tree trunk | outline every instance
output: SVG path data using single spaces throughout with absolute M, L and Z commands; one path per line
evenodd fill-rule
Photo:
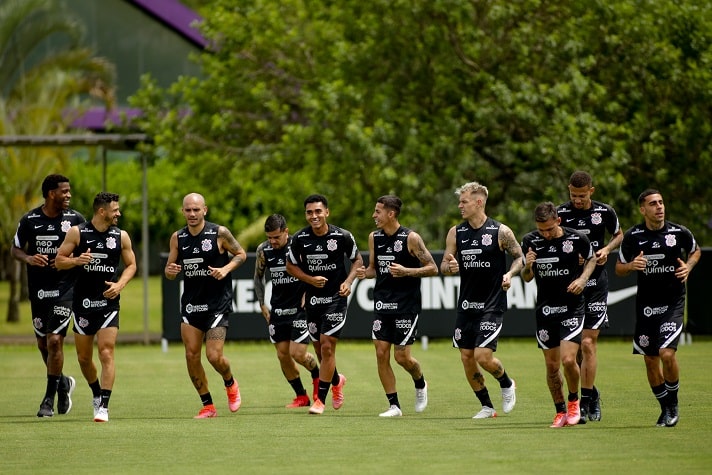
M 7 322 L 11 322 L 15 323 L 20 321 L 19 308 L 21 286 L 20 279 L 20 270 L 21 266 L 19 262 L 12 258 L 8 264 L 8 274 L 10 286 L 9 289 L 8 307 L 7 314 Z

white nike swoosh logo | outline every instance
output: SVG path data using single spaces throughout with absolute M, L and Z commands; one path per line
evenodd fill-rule
M 310 247 L 312 244 L 304 244 L 304 248 Z
M 639 244 L 640 245 L 646 244 L 648 241 L 640 241 Z
M 182 247 L 182 250 L 186 250 L 190 248 L 190 246 L 186 246 L 188 247 Z
M 609 291 L 607 302 L 608 305 L 613 305 L 622 301 L 630 297 L 635 295 L 637 292 L 637 285 L 632 287 L 626 288 L 614 291 Z
M 43 227 L 43 225 L 36 225 L 35 224 L 34 229 L 38 229 Z
M 87 244 L 90 244 L 96 241 L 94 240 L 89 240 L 88 239 Z
M 575 220 L 577 218 L 570 218 L 565 220 L 567 221 L 565 222 L 570 222 Z

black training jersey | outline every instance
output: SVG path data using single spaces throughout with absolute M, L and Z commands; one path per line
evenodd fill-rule
M 102 295 L 107 288 L 106 282 L 116 282 L 118 277 L 122 251 L 121 238 L 121 230 L 115 226 L 111 226 L 104 232 L 97 231 L 91 222 L 86 222 L 79 225 L 80 240 L 79 245 L 73 250 L 73 256 L 78 256 L 90 249 L 93 258 L 90 263 L 80 267 L 74 291 L 73 306 L 76 314 L 85 314 L 109 310 L 119 310 L 120 295 L 113 299 L 107 299 Z
M 540 235 L 538 231 L 533 231 L 524 236 L 522 243 L 522 249 L 525 255 L 530 249 L 537 253 L 536 260 L 532 267 L 537 286 L 536 308 L 545 316 L 560 314 L 566 314 L 574 310 L 581 305 L 583 294 L 575 295 L 566 291 L 569 284 L 581 275 L 584 267 L 578 263 L 580 256 L 587 260 L 593 257 L 593 250 L 587 237 L 579 232 L 570 228 L 563 227 L 563 236 L 548 241 Z
M 220 252 L 218 245 L 218 233 L 219 225 L 206 221 L 202 230 L 195 237 L 190 233 L 187 226 L 178 231 L 178 262 L 182 264 L 183 276 L 183 292 L 181 298 L 181 310 L 183 315 L 200 314 L 226 314 L 232 312 L 232 278 L 230 273 L 223 280 L 218 280 L 210 275 L 209 266 L 219 268 L 225 266 L 230 260 L 228 252 Z
M 43 267 L 27 265 L 29 296 L 30 300 L 34 302 L 61 300 L 71 300 L 73 284 L 77 274 L 76 269 L 59 271 L 55 268 L 54 263 L 58 249 L 63 242 L 67 231 L 73 226 L 85 222 L 85 218 L 75 210 L 69 209 L 64 211 L 56 217 L 51 218 L 42 213 L 42 207 L 38 207 L 25 214 L 20 220 L 13 241 L 13 246 L 25 250 L 28 255 L 41 254 L 47 255 L 50 265 Z
M 480 228 L 474 230 L 467 220 L 456 227 L 456 258 L 459 265 L 460 283 L 458 305 L 460 311 L 480 313 L 481 312 L 505 312 L 507 305 L 506 294 L 501 286 L 503 275 L 507 272 L 505 251 L 499 247 L 499 234 L 501 223 L 488 217 Z
M 305 284 L 298 279 L 290 275 L 286 271 L 287 254 L 288 244 L 279 249 L 273 248 L 267 240 L 259 245 L 257 252 L 258 253 L 263 252 L 265 261 L 265 276 L 269 276 L 272 286 L 270 304 L 273 314 L 280 316 L 283 315 L 296 315 L 299 310 L 303 308 L 302 302 L 305 289 Z
M 393 277 L 388 269 L 391 264 L 396 263 L 408 268 L 415 268 L 420 267 L 420 260 L 409 252 L 407 240 L 411 230 L 402 226 L 391 237 L 382 230 L 375 231 L 373 235 L 374 243 L 374 259 L 376 267 L 376 281 L 373 294 L 375 311 L 379 313 L 418 314 L 421 310 L 421 298 L 420 277 Z
M 631 262 L 642 252 L 647 261 L 647 265 L 644 271 L 637 272 L 638 296 L 639 301 L 649 305 L 675 301 L 685 294 L 685 285 L 675 275 L 675 271 L 680 265 L 677 260 L 681 259 L 686 262 L 689 254 L 696 250 L 698 246 L 692 233 L 683 226 L 666 221 L 662 229 L 658 230 L 649 230 L 643 222 L 628 229 L 624 235 L 618 260 L 623 263 Z
M 345 261 L 345 257 L 354 262 L 359 252 L 353 235 L 348 231 L 339 227 L 329 224 L 327 234 L 318 237 L 309 226 L 302 229 L 294 235 L 288 249 L 288 258 L 292 264 L 297 265 L 306 273 L 312 276 L 322 276 L 328 279 L 324 288 L 317 288 L 310 285 L 306 285 L 307 304 L 312 305 L 329 304 L 339 298 L 338 294 L 340 286 L 346 279 L 348 274 Z
M 586 235 L 591 243 L 594 253 L 602 248 L 606 246 L 606 231 L 612 236 L 620 230 L 620 224 L 615 210 L 610 206 L 604 203 L 592 200 L 590 209 L 578 209 L 574 207 L 572 202 L 570 201 L 559 206 L 557 210 L 563 226 L 574 229 Z M 597 265 L 589 280 L 602 278 L 607 280 L 606 265 Z

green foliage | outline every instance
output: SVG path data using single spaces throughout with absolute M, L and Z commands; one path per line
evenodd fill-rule
M 187 173 L 182 179 L 194 183 L 237 230 L 274 211 L 301 222 L 303 196 L 321 191 L 330 198 L 332 222 L 351 229 L 364 248 L 374 201 L 380 194 L 397 193 L 404 201 L 403 223 L 417 228 L 431 247 L 442 247 L 447 228 L 458 221 L 453 190 L 466 181 L 479 180 L 490 188 L 489 214 L 510 224 L 518 236 L 532 228 L 531 209 L 540 201 L 564 202 L 569 174 L 578 168 L 592 172 L 598 190 L 595 197 L 616 206 L 624 228 L 639 220 L 635 197 L 646 187 L 658 187 L 667 199 L 669 219 L 688 225 L 701 242 L 709 241 L 712 204 L 704 198 L 710 177 L 712 114 L 708 106 L 712 89 L 712 6 L 708 3 L 666 0 L 566 1 L 562 2 L 520 1 L 376 0 L 369 2 L 218 0 L 211 5 L 202 28 L 214 48 L 199 57 L 204 79 L 184 77 L 164 91 L 148 76 L 132 102 L 146 111 L 142 126 L 155 137 L 156 149 Z

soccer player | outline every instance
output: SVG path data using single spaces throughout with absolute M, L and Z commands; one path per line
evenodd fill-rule
M 26 264 L 32 317 L 37 344 L 46 368 L 46 388 L 37 417 L 52 417 L 54 413 L 54 401 L 56 396 L 58 414 L 67 414 L 72 408 L 71 396 L 76 384 L 74 377 L 62 375 L 64 360 L 63 344 L 72 315 L 72 296 L 75 272 L 58 271 L 55 262 L 57 251 L 70 227 L 86 221 L 82 215 L 69 207 L 71 196 L 69 179 L 63 175 L 53 174 L 44 178 L 42 185 L 43 205 L 31 210 L 21 218 L 13 240 L 12 253 L 14 258 Z
M 580 423 L 586 423 L 586 420 L 597 421 L 601 419 L 600 393 L 594 384 L 597 370 L 597 342 L 601 329 L 608 328 L 607 302 L 609 285 L 606 263 L 609 254 L 620 246 L 623 236 L 615 210 L 610 205 L 592 200 L 592 195 L 595 191 L 591 175 L 583 171 L 576 171 L 571 176 L 568 185 L 570 200 L 558 207 L 558 214 L 565 226 L 579 231 L 588 237 L 594 251 L 597 266 L 587 282 L 584 292 L 585 309 L 584 324 L 579 355 L 581 378 Z M 612 236 L 606 244 L 606 232 Z
M 343 388 L 346 382 L 345 376 L 337 372 L 336 365 L 336 346 L 342 330 L 346 322 L 347 298 L 351 291 L 351 286 L 356 276 L 356 270 L 364 264 L 353 236 L 348 230 L 327 223 L 329 212 L 327 198 L 319 194 L 312 194 L 304 200 L 305 216 L 309 226 L 302 229 L 293 236 L 288 251 L 287 272 L 307 284 L 305 302 L 308 329 L 321 363 L 317 398 L 309 409 L 309 414 L 322 414 L 325 408 L 325 400 L 332 385 L 332 408 L 337 409 L 343 406 L 344 399 Z M 346 258 L 352 263 L 348 270 L 345 263 Z
M 376 278 L 373 296 L 375 310 L 372 331 L 372 338 L 375 345 L 378 373 L 390 407 L 378 416 L 383 417 L 397 417 L 402 415 L 396 387 L 396 379 L 390 363 L 391 346 L 395 345 L 395 361 L 408 372 L 414 381 L 415 391 L 415 413 L 423 412 L 428 405 L 427 386 L 420 364 L 411 354 L 411 348 L 417 334 L 417 325 L 421 307 L 421 278 L 438 274 L 437 266 L 419 234 L 401 225 L 398 218 L 403 202 L 394 194 L 378 197 L 372 217 L 378 230 L 369 234 L 369 264 L 367 268 L 362 266 L 355 272 L 359 279 Z
M 492 375 L 499 383 L 502 396 L 504 414 L 511 412 L 516 404 L 516 386 L 505 370 L 500 360 L 494 357 L 503 323 L 503 315 L 507 307 L 506 292 L 511 287 L 511 278 L 522 269 L 522 251 L 511 228 L 487 216 L 485 211 L 488 194 L 488 188 L 476 182 L 470 182 L 457 189 L 455 193 L 459 198 L 458 207 L 464 222 L 449 229 L 446 239 L 446 246 L 440 269 L 444 275 L 460 274 L 458 308 L 452 346 L 459 349 L 467 381 L 483 407 L 473 418 L 478 419 L 493 418 L 497 415 L 489 395 L 480 366 Z M 506 269 L 506 252 L 513 258 L 510 268 Z
M 216 417 L 217 411 L 213 403 L 201 357 L 202 344 L 205 340 L 206 357 L 214 369 L 221 375 L 227 395 L 229 411 L 237 412 L 241 405 L 241 398 L 238 384 L 234 377 L 228 360 L 224 355 L 224 346 L 228 325 L 228 316 L 232 309 L 233 295 L 231 273 L 246 261 L 246 253 L 230 231 L 224 226 L 206 221 L 208 210 L 203 196 L 197 193 L 189 193 L 184 197 L 182 209 L 187 225 L 171 235 L 169 254 L 164 272 L 167 279 L 174 280 L 182 271 L 184 285 L 181 301 L 181 335 L 184 345 L 188 374 L 204 406 L 194 418 L 201 419 Z
M 521 272 L 522 279 L 528 282 L 535 278 L 537 286 L 536 309 L 537 342 L 544 355 L 548 385 L 557 413 L 550 427 L 556 428 L 578 424 L 580 419 L 580 404 L 578 394 L 580 372 L 576 356 L 580 345 L 585 313 L 583 293 L 587 282 L 596 265 L 592 248 L 587 237 L 575 230 L 560 226 L 561 220 L 553 203 L 545 202 L 535 207 L 534 216 L 537 229 L 524 236 L 521 249 L 526 252 L 525 265 Z M 564 399 L 561 365 L 563 369 L 568 391 L 568 399 Z
M 260 244 L 256 251 L 256 262 L 254 274 L 254 285 L 255 293 L 268 327 L 270 341 L 274 344 L 282 372 L 294 391 L 296 397 L 286 408 L 309 407 L 311 403 L 302 382 L 295 361 L 311 372 L 314 400 L 318 397 L 319 366 L 314 355 L 307 351 L 309 336 L 304 308 L 304 298 L 305 284 L 299 280 L 286 273 L 287 249 L 290 238 L 286 220 L 281 214 L 272 214 L 266 220 L 264 226 L 267 240 Z M 268 277 L 273 285 L 269 307 L 265 302 L 265 282 Z
M 632 227 L 625 232 L 616 268 L 616 275 L 622 276 L 637 272 L 636 320 L 632 353 L 643 355 L 650 387 L 661 408 L 661 413 L 655 425 L 662 427 L 672 427 L 678 423 L 679 415 L 678 404 L 679 368 L 676 356 L 677 346 L 683 327 L 683 318 L 686 294 L 686 282 L 690 272 L 700 259 L 701 251 L 691 232 L 683 226 L 665 220 L 665 207 L 661 193 L 653 189 L 647 189 L 640 194 L 638 200 L 643 222 Z
M 120 216 L 119 195 L 100 191 L 95 197 L 93 203 L 93 217 L 90 221 L 71 227 L 57 253 L 56 264 L 58 269 L 79 269 L 73 297 L 74 317 L 73 331 L 78 360 L 82 373 L 93 392 L 94 422 L 109 422 L 108 407 L 115 379 L 114 351 L 119 325 L 120 293 L 136 273 L 137 267 L 130 237 L 127 232 L 116 227 Z M 95 338 L 97 343 L 99 360 L 102 368 L 100 382 L 92 356 Z M 119 263 L 124 265 L 123 271 L 119 272 Z

